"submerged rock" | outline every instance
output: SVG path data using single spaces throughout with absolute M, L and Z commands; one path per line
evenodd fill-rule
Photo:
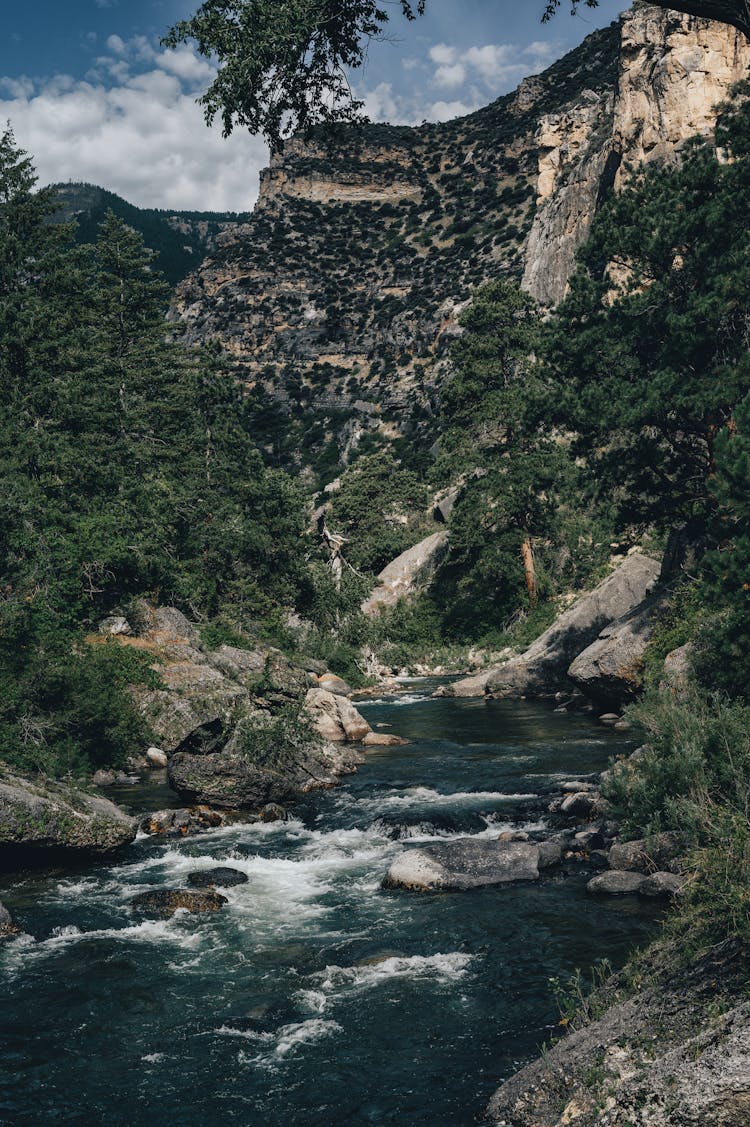
M 227 898 L 211 890 L 199 892 L 181 889 L 175 890 L 159 889 L 140 894 L 130 901 L 131 908 L 140 914 L 165 918 L 169 918 L 177 911 L 182 909 L 195 913 L 214 912 L 219 910 L 228 902 Z
M 188 883 L 194 888 L 231 887 L 248 883 L 248 876 L 239 870 L 229 867 L 219 867 L 192 873 L 188 876 Z
M 38 850 L 57 849 L 80 853 L 107 854 L 131 842 L 135 838 L 137 823 L 113 803 L 102 797 L 89 794 L 71 785 L 39 776 L 33 779 L 23 778 L 0 767 L 0 854 L 5 850 L 23 848 Z
M 537 845 L 524 842 L 493 841 L 465 838 L 403 852 L 394 860 L 383 883 L 384 888 L 401 888 L 420 891 L 447 890 L 462 890 L 517 881 L 533 881 L 539 879 L 540 851 Z

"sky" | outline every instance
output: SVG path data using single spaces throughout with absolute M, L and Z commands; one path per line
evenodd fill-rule
M 19 145 L 32 155 L 41 184 L 80 179 L 111 189 L 139 206 L 205 210 L 249 210 L 257 197 L 258 174 L 269 158 L 264 141 L 240 129 L 224 140 L 218 125 L 208 130 L 196 99 L 212 79 L 213 65 L 187 46 L 168 52 L 158 42 L 171 24 L 192 14 L 200 0 L 3 0 L 3 38 L 0 44 L 0 122 L 10 121 Z M 599 9 L 583 8 L 572 18 L 565 0 L 557 17 L 547 25 L 539 23 L 544 0 L 428 0 L 428 15 L 409 25 L 399 16 L 397 0 L 383 0 L 395 12 L 386 41 L 371 44 L 367 65 L 353 76 L 353 85 L 373 119 L 401 124 L 446 120 L 472 111 L 515 88 L 524 76 L 541 70 L 582 41 L 595 28 L 607 25 L 627 4 L 627 0 L 600 0 Z

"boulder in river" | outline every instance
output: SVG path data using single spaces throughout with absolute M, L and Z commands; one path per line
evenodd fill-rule
M 226 897 L 212 890 L 201 891 L 158 889 L 137 895 L 130 902 L 131 908 L 140 914 L 162 918 L 169 918 L 177 911 L 182 909 L 194 913 L 217 912 L 228 902 Z
M 586 886 L 586 891 L 593 895 L 622 895 L 638 893 L 645 878 L 642 874 L 627 871 L 611 870 L 599 874 L 591 879 Z
M 225 823 L 225 815 L 207 806 L 198 806 L 185 809 L 168 809 L 154 812 L 145 816 L 139 825 L 142 832 L 153 835 L 184 836 L 216 828 Z
M 219 866 L 214 868 L 193 872 L 188 877 L 188 882 L 192 887 L 201 889 L 219 887 L 219 888 L 230 887 L 248 883 L 248 876 L 240 870 L 230 867 Z
M 592 591 L 583 595 L 567 610 L 522 654 L 485 673 L 440 687 L 439 694 L 446 696 L 479 696 L 485 693 L 495 697 L 550 696 L 571 686 L 567 671 L 573 660 L 594 641 L 605 627 L 629 612 L 646 598 L 658 580 L 661 566 L 656 560 L 636 552 L 626 558 L 620 566 Z
M 18 933 L 19 929 L 8 911 L 0 901 L 0 940 L 12 937 Z
M 31 779 L 19 776 L 0 766 L 0 856 L 4 851 L 57 849 L 84 854 L 107 855 L 135 839 L 137 823 L 113 803 L 102 797 L 89 794 L 69 784 L 38 776 Z
M 399 888 L 421 891 L 448 890 L 461 890 L 520 881 L 536 881 L 539 877 L 540 849 L 533 843 L 498 841 L 468 837 L 406 851 L 395 858 L 383 883 L 384 888 Z
M 337 695 L 323 687 L 314 687 L 307 692 L 305 700 L 305 711 L 313 727 L 323 739 L 335 742 L 361 742 L 371 731 L 371 727 L 354 706 L 345 696 Z

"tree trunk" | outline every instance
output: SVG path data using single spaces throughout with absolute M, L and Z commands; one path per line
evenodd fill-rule
M 648 0 L 658 7 L 729 24 L 744 33 L 746 37 L 750 38 L 750 0 Z
M 536 607 L 538 600 L 538 596 L 536 578 L 535 563 L 530 538 L 526 537 L 523 542 L 521 549 L 524 567 L 526 584 L 528 592 L 530 604 L 532 608 Z

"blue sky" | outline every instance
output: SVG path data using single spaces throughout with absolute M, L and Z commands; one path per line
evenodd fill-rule
M 115 190 L 138 205 L 241 210 L 251 207 L 257 193 L 258 170 L 268 161 L 262 141 L 243 132 L 223 141 L 217 128 L 207 131 L 194 99 L 211 79 L 211 66 L 188 49 L 164 53 L 158 40 L 170 24 L 190 14 L 198 4 L 175 0 L 8 0 L 0 48 L 0 120 L 10 119 L 20 144 L 33 155 L 42 182 L 85 179 Z M 373 118 L 403 123 L 447 119 L 475 108 L 514 88 L 525 75 L 544 68 L 595 29 L 612 21 L 626 5 L 625 0 L 603 0 L 597 10 L 584 8 L 572 19 L 565 0 L 559 16 L 546 26 L 538 22 L 544 0 L 428 0 L 428 15 L 411 25 L 394 15 L 389 41 L 372 45 L 368 65 L 354 80 Z

